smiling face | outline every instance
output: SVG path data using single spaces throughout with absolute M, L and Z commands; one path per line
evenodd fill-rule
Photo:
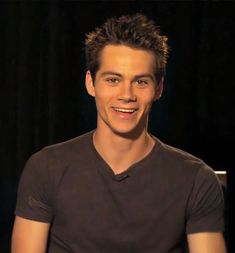
M 148 116 L 153 101 L 160 97 L 162 90 L 162 80 L 157 85 L 154 74 L 155 62 L 154 56 L 151 52 L 139 49 L 135 49 L 122 45 L 106 45 L 101 53 L 100 60 L 100 67 L 96 74 L 95 83 L 93 84 L 90 72 L 88 71 L 86 75 L 86 87 L 89 94 L 95 97 L 97 112 L 97 130 L 104 133 L 111 132 L 115 134 L 129 136 L 138 135 L 147 130 Z

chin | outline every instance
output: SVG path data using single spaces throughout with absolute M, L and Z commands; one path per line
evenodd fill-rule
M 137 139 L 143 132 L 144 130 L 145 132 L 145 128 L 136 128 L 138 127 L 130 129 L 114 129 L 114 128 L 112 129 L 113 133 L 114 133 L 119 136 L 127 139 Z

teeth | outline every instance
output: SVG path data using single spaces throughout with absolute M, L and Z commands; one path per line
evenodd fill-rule
M 132 109 L 125 109 L 119 108 L 115 108 L 116 111 L 121 112 L 128 113 L 132 113 L 136 110 Z

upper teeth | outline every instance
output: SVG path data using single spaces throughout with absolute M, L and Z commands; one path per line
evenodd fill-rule
M 116 111 L 123 112 L 128 112 L 126 113 L 130 112 L 128 113 L 133 112 L 136 110 L 132 109 L 125 109 L 119 108 L 115 108 Z

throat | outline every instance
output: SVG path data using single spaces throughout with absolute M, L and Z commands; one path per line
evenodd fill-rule
M 117 139 L 113 140 L 112 138 L 108 138 L 106 137 L 105 141 L 99 141 L 99 136 L 95 132 L 93 136 L 93 141 L 95 148 L 99 154 L 110 167 L 113 170 L 114 174 L 119 174 L 125 171 L 134 164 L 142 160 L 150 153 L 153 148 L 155 144 L 155 140 L 148 134 L 144 138 L 140 138 L 136 140 L 127 141 L 126 139 L 121 139 L 117 140 Z

